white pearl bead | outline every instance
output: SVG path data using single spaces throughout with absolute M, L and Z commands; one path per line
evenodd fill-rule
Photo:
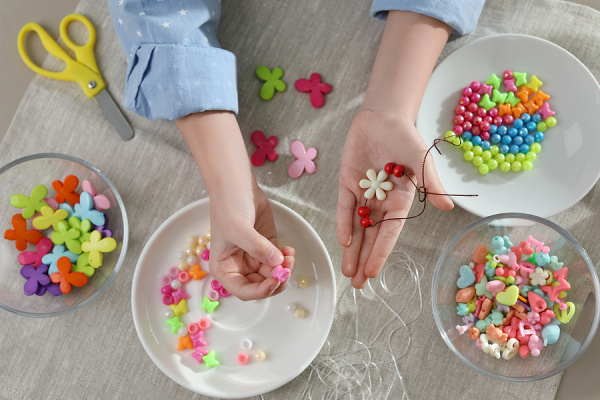
M 187 244 L 190 245 L 195 245 L 199 237 L 192 235 L 188 237 Z
M 242 349 L 246 350 L 250 350 L 251 349 L 253 344 L 251 340 L 249 339 L 243 339 L 240 345 Z
M 185 252 L 187 256 L 190 256 L 195 254 L 195 247 L 190 246 L 186 248 Z
M 210 250 L 211 246 L 211 242 L 209 240 L 206 244 L 206 248 Z
M 170 310 L 165 312 L 165 317 L 168 319 L 172 318 L 174 315 L 173 311 Z
M 193 265 L 198 264 L 198 260 L 196 256 L 194 255 L 187 257 L 186 261 L 188 265 Z
M 186 251 L 179 251 L 177 254 L 177 258 L 180 260 L 185 260 L 187 256 L 185 252 Z
M 171 287 L 175 290 L 179 289 L 181 286 L 181 282 L 178 280 L 173 280 L 171 283 Z
M 288 303 L 290 304 L 286 305 L 286 311 L 290 312 L 294 312 L 296 309 L 296 305 L 293 303 Z
M 177 331 L 178 336 L 183 337 L 187 335 L 188 333 L 188 331 L 186 327 L 182 327 Z

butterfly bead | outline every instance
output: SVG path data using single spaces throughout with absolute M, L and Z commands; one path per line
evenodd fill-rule
M 263 132 L 256 130 L 251 135 L 251 141 L 259 148 L 251 155 L 251 161 L 254 166 L 260 166 L 264 164 L 266 157 L 271 161 L 275 161 L 277 159 L 278 155 L 274 147 L 278 144 L 278 138 L 274 136 L 270 136 L 267 140 Z
M 275 91 L 282 92 L 286 90 L 286 85 L 281 79 L 283 75 L 283 70 L 280 68 L 274 68 L 272 72 L 265 66 L 260 66 L 256 68 L 256 74 L 259 79 L 265 82 L 262 86 L 260 92 L 260 97 L 264 100 L 270 100 L 274 95 Z
M 303 172 L 310 174 L 316 173 L 316 167 L 313 161 L 317 155 L 317 150 L 314 148 L 305 149 L 305 146 L 300 141 L 296 140 L 290 144 L 290 150 L 296 159 L 290 166 L 288 169 L 288 175 L 293 178 L 297 178 L 301 176 Z
M 279 266 L 276 266 L 273 272 L 273 278 L 278 279 L 280 282 L 284 282 L 290 275 L 291 274 L 291 270 L 287 268 L 283 268 L 282 265 L 277 265 Z
M 40 212 L 42 208 L 49 205 L 45 202 L 45 198 L 48 193 L 46 186 L 40 184 L 34 187 L 31 193 L 30 198 L 22 194 L 16 194 L 10 197 L 10 201 L 11 205 L 16 208 L 23 208 L 22 214 L 23 218 L 27 219 L 32 217 L 36 211 Z
M 319 73 L 314 73 L 310 75 L 310 80 L 304 79 L 298 79 L 295 83 L 295 88 L 301 92 L 310 93 L 310 101 L 314 108 L 318 108 L 322 107 L 325 101 L 324 94 L 330 93 L 331 89 L 331 85 L 321 82 L 321 77 Z

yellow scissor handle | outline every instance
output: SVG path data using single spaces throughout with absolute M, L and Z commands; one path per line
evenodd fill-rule
M 67 46 L 75 53 L 77 61 L 84 64 L 95 72 L 99 73 L 94 53 L 94 49 L 96 38 L 96 32 L 91 22 L 84 16 L 80 14 L 69 14 L 62 19 L 60 26 L 60 33 L 61 37 Z M 68 25 L 74 21 L 81 22 L 86 28 L 88 32 L 88 41 L 83 45 L 78 45 L 73 42 L 67 32 Z
M 19 33 L 18 38 L 18 49 L 21 57 L 27 66 L 35 72 L 48 78 L 75 82 L 79 84 L 87 97 L 93 97 L 106 87 L 101 75 L 96 71 L 98 70 L 93 52 L 93 48 L 95 41 L 95 30 L 89 28 L 91 24 L 88 19 L 82 16 L 73 17 L 73 14 L 66 17 L 61 24 L 61 33 L 66 44 L 70 48 L 74 51 L 78 60 L 81 58 L 81 62 L 75 60 L 67 54 L 49 34 L 38 23 L 29 23 L 24 26 Z M 57 72 L 44 69 L 33 63 L 27 54 L 24 45 L 25 35 L 30 32 L 36 32 L 40 38 L 42 44 L 49 54 L 64 61 L 66 65 L 63 71 Z M 66 34 L 66 29 L 69 23 L 75 20 L 82 22 L 88 29 L 90 38 L 86 44 L 82 46 L 77 46 L 70 40 Z M 90 59 L 93 61 L 90 65 L 86 65 Z

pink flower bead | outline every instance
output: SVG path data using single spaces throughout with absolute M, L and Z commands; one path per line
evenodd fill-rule
M 473 92 L 478 92 L 480 90 L 481 86 L 480 82 L 476 81 L 472 81 L 474 82 L 471 82 L 470 86 Z

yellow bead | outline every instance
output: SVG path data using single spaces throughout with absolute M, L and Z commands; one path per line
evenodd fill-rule
M 472 150 L 473 154 L 476 156 L 480 156 L 482 154 L 483 150 L 481 146 L 474 146 Z
M 492 146 L 491 146 L 489 150 L 492 155 L 493 156 L 497 155 L 499 152 L 499 147 L 495 145 L 494 145 Z
M 511 153 L 509 153 L 505 155 L 505 161 L 511 163 L 515 160 L 515 155 Z
M 186 255 L 188 256 L 195 255 L 195 247 L 191 246 L 188 246 L 185 251 Z
M 188 246 L 194 246 L 196 243 L 198 239 L 198 237 L 193 235 L 190 235 L 188 238 L 187 242 Z
M 530 161 L 534 161 L 537 157 L 537 154 L 535 152 L 529 151 L 526 155 L 526 160 Z
M 530 161 L 527 160 L 522 163 L 522 169 L 526 171 L 531 170 L 533 165 L 531 161 Z
M 461 147 L 464 151 L 471 151 L 473 148 L 474 147 L 472 142 L 470 141 L 464 141 Z
M 492 158 L 492 155 L 490 151 L 488 150 L 484 151 L 483 151 L 481 155 L 482 159 L 487 162 L 488 161 Z
M 295 318 L 299 319 L 303 319 L 306 315 L 306 311 L 302 308 L 301 307 L 297 307 L 294 312 L 294 314 Z
M 478 167 L 478 169 L 479 173 L 483 175 L 484 175 L 488 174 L 489 170 L 489 168 L 487 164 L 483 164 Z
M 475 157 L 473 152 L 471 151 L 465 151 L 463 155 L 463 158 L 467 161 L 472 161 L 474 157 Z
M 309 280 L 306 278 L 302 278 L 298 280 L 298 287 L 301 288 L 305 288 L 309 286 Z
M 500 164 L 505 161 L 505 155 L 501 153 L 499 153 L 495 155 L 495 160 Z
M 514 171 L 520 171 L 522 167 L 522 166 L 521 162 L 517 161 L 513 161 L 511 165 L 511 169 Z
M 492 159 L 488 161 L 487 164 L 490 171 L 497 169 L 499 164 L 498 163 L 495 159 Z
M 473 165 L 477 167 L 481 166 L 483 164 L 483 160 L 481 156 L 475 156 L 472 161 Z
M 258 351 L 255 355 L 255 359 L 259 361 L 262 361 L 266 359 L 266 355 L 264 351 L 260 350 L 262 351 Z
M 515 156 L 515 161 L 518 161 L 522 163 L 525 159 L 525 154 L 521 153 L 517 153 Z
M 557 122 L 556 118 L 552 116 L 550 117 L 548 117 L 545 121 L 546 125 L 551 128 L 555 126 Z
M 503 161 L 505 162 L 500 163 L 500 169 L 502 172 L 506 172 L 510 171 L 511 168 L 511 164 L 509 162 Z
M 535 153 L 539 153 L 541 150 L 541 146 L 538 142 L 534 143 L 530 146 L 530 151 Z

